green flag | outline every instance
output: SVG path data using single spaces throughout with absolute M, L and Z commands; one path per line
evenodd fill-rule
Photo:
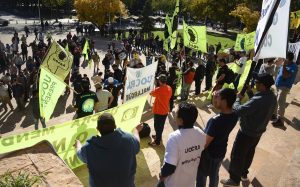
M 54 42 L 56 41 L 52 42 L 51 46 L 47 54 L 44 59 L 42 64 L 41 67 L 43 67 L 55 75 L 61 79 L 59 80 L 64 80 L 65 78 L 69 73 L 71 69 L 73 61 L 73 58 L 71 54 L 65 51 L 65 49 L 56 42 Z
M 170 48 L 173 49 L 175 48 L 177 40 L 177 31 L 174 31 L 171 36 L 171 44 Z
M 168 47 L 169 43 L 169 38 L 168 38 L 164 40 L 163 44 L 163 48 L 165 51 L 169 51 L 169 45 Z
M 177 80 L 176 89 L 174 95 L 175 96 L 179 96 L 181 92 L 182 86 L 182 74 L 180 70 L 176 70 L 176 74 Z
M 89 60 L 88 52 L 89 46 L 88 40 L 86 39 L 84 47 L 82 51 L 82 54 L 85 55 L 85 59 L 88 60 Z
M 207 52 L 207 43 L 206 30 L 206 26 L 188 26 L 183 20 L 183 34 L 184 46 L 193 49 L 197 51 Z
M 165 20 L 165 38 L 169 37 L 170 35 L 171 37 L 172 31 L 172 24 L 170 19 L 167 13 Z
M 237 36 L 235 45 L 234 50 L 236 51 L 240 51 L 244 50 L 247 51 L 253 49 L 254 49 L 254 45 L 256 32 L 255 31 L 247 34 L 238 34 Z
M 39 83 L 39 96 L 40 114 L 42 118 L 44 118 L 46 122 L 49 121 L 50 118 L 55 108 L 57 102 L 60 96 L 61 96 L 65 89 L 65 83 L 46 69 L 47 68 L 41 67 Z

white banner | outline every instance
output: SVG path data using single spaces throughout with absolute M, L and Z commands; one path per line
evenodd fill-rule
M 263 38 L 262 39 L 262 35 L 266 28 L 266 25 L 270 17 L 270 15 L 275 5 L 277 0 L 263 0 L 262 5 L 261 14 L 260 19 L 257 26 L 255 40 L 255 51 L 259 50 L 257 49 L 260 42 Z
M 289 15 L 290 4 L 291 0 L 281 0 L 273 18 L 273 20 L 272 24 L 264 38 L 260 49 L 257 53 L 255 59 L 255 60 L 268 58 L 272 58 L 277 57 L 286 58 L 287 45 L 289 24 L 289 19 L 290 13 Z
M 155 75 L 157 67 L 157 62 L 152 63 L 152 64 L 142 68 L 137 69 L 135 68 L 127 68 L 126 77 L 126 81 L 124 91 L 125 89 L 124 98 L 124 103 L 137 97 L 146 93 L 149 93 L 153 88 L 155 79 Z
M 294 60 L 292 61 L 296 62 L 297 61 L 300 49 L 300 42 L 296 42 L 298 43 L 289 43 L 289 47 L 288 51 L 295 53 L 294 54 Z

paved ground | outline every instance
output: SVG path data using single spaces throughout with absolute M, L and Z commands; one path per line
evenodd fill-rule
M 288 101 L 286 113 L 286 121 L 285 128 L 275 128 L 269 125 L 267 131 L 262 138 L 257 148 L 255 157 L 250 172 L 251 183 L 243 184 L 243 186 L 253 186 L 258 187 L 263 186 L 270 187 L 277 186 L 300 187 L 300 147 L 299 136 L 300 124 L 299 120 L 300 108 L 300 98 L 299 94 L 300 88 L 300 83 L 296 83 L 288 97 Z M 137 187 L 152 187 L 156 185 L 158 178 L 158 174 L 163 161 L 165 147 L 155 148 L 151 148 L 146 145 L 150 139 L 143 139 L 141 143 L 141 150 L 137 157 L 138 165 L 136 179 Z M 5 136 L 35 129 L 34 128 L 29 105 L 23 113 L 17 111 L 4 113 L 4 110 L 0 111 L 0 133 Z M 57 124 L 66 121 L 71 120 L 74 114 L 67 114 L 65 108 L 71 103 L 72 95 L 61 97 L 53 115 L 55 118 L 50 121 L 48 125 Z M 193 97 L 193 91 L 191 91 L 191 97 L 190 102 L 194 102 L 198 106 L 199 112 L 199 116 L 197 120 L 197 125 L 204 129 L 207 120 L 217 112 L 205 107 L 205 94 L 198 97 Z M 238 125 L 231 134 L 229 141 L 227 154 L 220 171 L 220 178 L 228 178 L 227 170 L 229 163 L 229 157 L 234 139 L 239 127 Z M 176 129 L 174 121 L 174 113 L 170 113 L 168 117 L 163 137 L 163 144 L 165 145 L 169 133 Z M 88 172 L 84 166 L 73 171 L 87 187 L 88 181 Z M 106 48 L 107 40 L 101 39 L 95 39 L 96 43 L 96 49 L 99 50 L 102 59 Z M 146 110 L 142 120 L 148 123 L 153 127 L 152 114 Z M 0 33 L 0 40 L 4 43 L 10 43 L 11 38 L 11 34 L 5 33 Z M 68 33 L 59 33 L 55 32 L 53 36 L 56 40 L 65 36 Z M 81 68 L 81 73 L 86 73 L 90 76 L 93 74 L 91 70 Z M 33 40 L 33 35 L 31 35 L 27 41 Z M 145 109 L 149 109 L 149 104 L 147 104 Z M 297 81 L 299 81 L 299 73 Z

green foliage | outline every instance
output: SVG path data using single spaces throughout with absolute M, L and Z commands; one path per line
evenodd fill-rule
M 63 6 L 66 2 L 66 0 L 42 0 L 43 7 L 44 6 L 48 8 L 57 7 Z
M 41 182 L 42 180 L 42 176 L 28 173 L 28 172 L 23 171 L 19 171 L 17 175 L 12 174 L 12 172 L 7 171 L 4 175 L 0 176 L 0 187 L 31 187 L 35 184 L 37 184 Z
M 231 11 L 230 15 L 235 16 L 233 17 L 238 17 L 245 26 L 245 32 L 247 33 L 251 32 L 255 30 L 259 19 L 260 17 L 260 13 L 257 11 L 253 11 L 247 7 L 247 6 L 244 2 L 243 4 L 236 5 L 238 6 L 232 11 Z

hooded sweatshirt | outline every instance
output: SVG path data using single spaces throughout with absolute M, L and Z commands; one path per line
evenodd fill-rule
M 82 161 L 86 163 L 89 171 L 90 179 L 90 187 L 134 187 L 134 178 L 136 171 L 136 154 L 138 154 L 140 148 L 138 140 L 128 133 L 124 132 L 120 129 L 116 129 L 114 132 L 103 136 L 94 136 L 90 139 L 86 143 L 77 154 Z

